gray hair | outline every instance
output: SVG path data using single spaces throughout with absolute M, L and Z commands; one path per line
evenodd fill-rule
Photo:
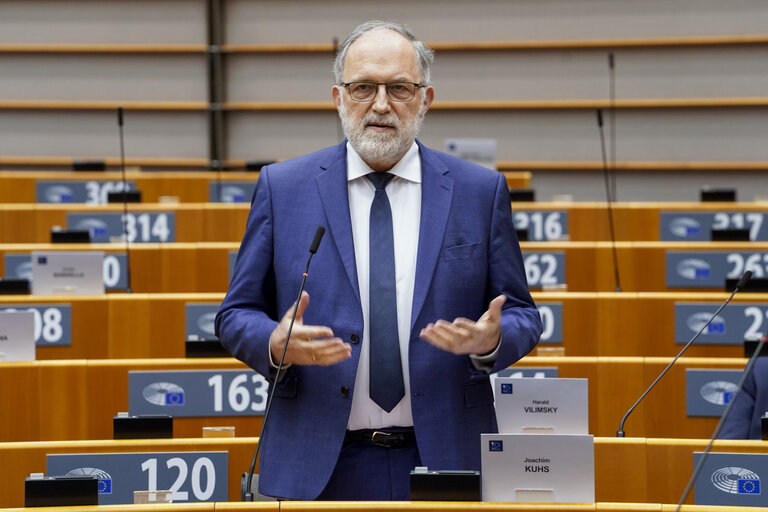
M 403 24 L 395 22 L 375 20 L 358 25 L 337 49 L 335 60 L 333 66 L 333 71 L 336 84 L 342 84 L 343 65 L 349 46 L 366 33 L 378 30 L 392 30 L 402 35 L 412 43 L 415 54 L 417 58 L 418 66 L 422 84 L 430 84 L 430 66 L 434 60 L 434 51 L 421 41 L 417 40 L 410 28 Z

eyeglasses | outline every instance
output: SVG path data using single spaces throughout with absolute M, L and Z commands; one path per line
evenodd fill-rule
M 413 99 L 417 88 L 424 87 L 427 85 L 410 82 L 384 82 L 362 81 L 357 81 L 340 84 L 344 87 L 348 89 L 351 99 L 360 102 L 368 102 L 373 101 L 378 91 L 380 85 L 384 85 L 388 97 L 391 101 L 398 102 L 406 102 Z

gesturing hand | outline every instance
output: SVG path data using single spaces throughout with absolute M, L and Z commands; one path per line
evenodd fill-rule
M 284 361 L 285 364 L 311 365 L 329 365 L 337 363 L 351 357 L 351 346 L 333 335 L 332 331 L 329 327 L 304 325 L 302 319 L 305 311 L 309 304 L 309 296 L 308 292 L 303 292 L 300 298 L 296 316 Z M 277 365 L 282 354 L 295 302 L 284 315 L 277 326 L 270 335 L 269 344 L 273 362 Z
M 420 333 L 420 337 L 437 347 L 455 354 L 469 354 L 482 355 L 492 352 L 499 343 L 501 334 L 500 322 L 502 305 L 506 302 L 506 296 L 500 295 L 492 300 L 487 311 L 475 322 L 466 318 L 457 318 L 450 322 L 441 319 L 427 325 Z

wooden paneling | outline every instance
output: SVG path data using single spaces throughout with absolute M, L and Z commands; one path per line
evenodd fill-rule
M 181 203 L 207 203 L 210 199 L 209 188 L 211 184 L 237 182 L 255 182 L 258 178 L 259 172 L 236 172 L 228 171 L 220 173 L 199 171 L 189 172 L 147 172 L 127 171 L 125 180 L 135 182 L 136 188 L 142 192 L 142 202 L 147 203 L 158 203 L 163 196 L 178 198 Z M 0 203 L 36 203 L 36 187 L 37 182 L 52 181 L 122 181 L 122 175 L 118 172 L 97 172 L 25 171 L 0 171 Z M 523 170 L 509 171 L 503 171 L 509 188 L 530 188 L 531 172 Z M 229 163 L 242 169 L 246 164 L 246 160 Z M 250 196 L 245 202 L 250 203 Z
M 197 203 L 167 204 L 148 203 L 129 205 L 129 211 L 167 211 L 176 213 L 176 242 L 239 242 L 244 232 L 250 203 L 217 203 L 201 204 Z M 50 241 L 50 230 L 53 225 L 66 226 L 66 212 L 122 212 L 122 205 L 117 204 L 100 206 L 45 204 L 0 204 L 0 243 L 45 243 Z M 764 205 L 756 203 L 614 203 L 613 211 L 617 241 L 660 241 L 660 215 L 662 211 L 711 212 L 723 211 L 765 213 Z M 576 203 L 564 202 L 513 203 L 513 211 L 567 211 L 570 241 L 610 241 L 607 207 L 605 203 L 581 202 Z
M 29 304 L 72 304 L 72 346 L 38 347 L 38 359 L 118 358 L 133 357 L 184 357 L 185 304 L 198 302 L 221 303 L 224 293 L 158 293 L 154 294 L 134 293 L 97 296 L 3 296 L 0 303 L 22 308 Z M 724 293 L 675 293 L 533 292 L 536 303 L 559 302 L 563 304 L 563 349 L 568 356 L 640 356 L 671 357 L 683 347 L 674 342 L 674 305 L 678 302 L 722 303 L 728 296 Z M 687 354 L 692 357 L 739 357 L 743 356 L 742 339 L 727 339 L 736 343 L 732 345 L 693 345 Z M 735 297 L 732 302 L 768 302 L 768 294 L 742 294 Z
M 206 242 L 196 243 L 163 243 L 132 244 L 130 250 L 132 291 L 139 293 L 185 293 L 226 292 L 229 280 L 229 254 L 238 250 L 240 242 Z M 666 285 L 666 252 L 671 251 L 702 251 L 747 252 L 768 251 L 768 242 L 617 242 L 616 249 L 623 292 L 704 291 L 721 291 L 724 287 L 702 289 L 698 288 L 668 289 Z M 578 292 L 615 291 L 612 246 L 606 242 L 521 242 L 523 252 L 564 252 L 566 261 L 565 276 L 568 291 Z M 106 244 L 0 244 L 0 272 L 8 276 L 12 269 L 4 269 L 3 255 L 10 254 L 57 250 L 73 251 L 96 250 L 108 253 L 126 253 L 122 243 Z M 214 210 L 209 217 L 211 226 L 204 228 L 207 232 L 226 220 L 226 210 Z M 236 229 L 221 224 L 220 229 Z
M 614 439 L 597 437 L 595 441 L 595 490 L 597 504 L 538 504 L 442 503 L 418 502 L 411 503 L 375 502 L 317 503 L 285 501 L 280 503 L 280 510 L 303 511 L 343 510 L 347 511 L 384 510 L 414 510 L 419 511 L 458 510 L 516 510 L 548 511 L 605 510 L 622 511 L 661 510 L 661 504 L 677 502 L 692 471 L 692 452 L 704 450 L 706 439 L 654 439 L 636 438 Z M 23 478 L 33 472 L 44 471 L 46 454 L 193 451 L 227 451 L 229 455 L 229 501 L 240 501 L 240 474 L 248 468 L 257 438 L 252 437 L 212 439 L 191 438 L 167 440 L 74 441 L 29 443 L 0 443 L 0 507 L 23 507 Z M 717 441 L 712 450 L 751 453 L 768 453 L 768 446 L 756 441 Z M 254 504 L 234 503 L 215 505 L 216 510 L 254 510 Z M 712 510 L 707 507 L 689 507 L 684 510 Z M 205 510 L 207 505 L 186 505 Z
M 4 399 L 0 404 L 0 417 L 19 417 L 20 421 L 3 423 L 0 427 L 0 441 L 66 440 L 107 439 L 112 438 L 112 417 L 122 411 L 128 411 L 128 372 L 134 370 L 244 369 L 244 365 L 232 358 L 202 359 L 145 359 L 42 361 L 31 363 L 0 363 L 0 382 Z M 615 436 L 621 419 L 624 414 L 669 361 L 669 358 L 561 357 L 538 357 L 528 356 L 513 367 L 557 367 L 559 377 L 589 379 L 590 434 L 608 437 Z M 690 368 L 743 369 L 745 359 L 682 358 L 629 417 L 624 429 L 629 436 L 680 438 L 708 438 L 717 423 L 717 417 L 687 417 L 685 403 L 685 372 Z M 251 435 L 256 434 L 260 419 L 234 417 L 208 419 L 176 418 L 175 437 L 200 436 L 201 427 L 207 425 L 233 425 Z

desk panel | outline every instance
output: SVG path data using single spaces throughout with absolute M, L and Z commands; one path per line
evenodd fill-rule
M 70 346 L 37 346 L 37 359 L 43 360 L 60 359 L 92 359 L 140 357 L 153 358 L 184 357 L 186 336 L 185 315 L 185 304 L 198 302 L 217 303 L 223 299 L 223 294 L 136 294 L 129 294 L 40 296 L 26 295 L 16 295 L 0 296 L 0 303 L 21 309 L 31 304 L 70 304 L 72 313 L 72 342 Z
M 705 439 L 648 439 L 646 447 L 646 459 L 654 462 L 646 466 L 647 473 L 646 478 L 649 490 L 647 502 L 674 503 L 678 502 L 693 471 L 693 452 L 703 452 L 709 441 Z M 768 443 L 761 441 L 719 440 L 713 444 L 712 452 L 757 453 L 768 453 Z M 693 504 L 693 491 L 685 503 Z M 727 510 L 733 510 L 730 506 Z
M 400 510 L 436 511 L 441 510 L 564 510 L 608 510 L 619 511 L 660 510 L 660 503 L 676 503 L 692 471 L 692 453 L 703 449 L 708 441 L 704 439 L 654 439 L 636 438 L 614 439 L 597 437 L 595 441 L 595 487 L 597 504 L 551 504 L 437 503 L 348 502 L 343 504 L 328 502 L 281 502 L 280 510 L 304 511 L 323 510 L 390 510 L 394 507 Z M 31 473 L 44 471 L 46 454 L 67 453 L 152 452 L 187 451 L 229 451 L 229 502 L 240 501 L 240 474 L 248 468 L 257 437 L 242 438 L 149 440 L 39 442 L 33 443 L 0 443 L 0 507 L 23 507 L 23 478 Z M 752 453 L 766 453 L 768 447 L 763 443 L 752 441 L 717 441 L 713 450 Z M 217 510 L 252 510 L 255 504 L 231 503 L 215 505 Z M 711 511 L 714 507 L 691 507 L 684 510 Z
M 746 215 L 753 214 L 760 216 L 759 222 L 764 233 L 766 222 L 765 215 L 766 205 L 762 203 L 748 203 L 742 202 L 728 203 L 672 202 L 620 202 L 612 204 L 615 238 L 619 241 L 662 241 L 660 225 L 662 212 L 708 213 L 719 213 L 728 212 Z M 603 202 L 522 202 L 512 204 L 513 211 L 528 211 L 537 212 L 566 211 L 568 216 L 568 231 L 571 241 L 611 241 L 608 206 Z M 735 227 L 744 222 L 744 218 L 734 219 L 732 215 L 729 220 L 723 221 L 725 227 Z M 697 226 L 698 233 L 709 235 L 709 226 Z
M 72 304 L 72 346 L 38 347 L 38 359 L 115 358 L 145 357 L 150 358 L 184 357 L 184 342 L 186 338 L 185 307 L 186 303 L 221 303 L 224 293 L 144 293 L 122 294 L 113 293 L 99 296 L 2 296 L 0 303 L 22 308 L 29 304 Z M 641 293 L 533 292 L 536 303 L 562 303 L 563 344 L 541 344 L 539 348 L 561 347 L 568 356 L 627 356 L 672 357 L 684 346 L 675 342 L 675 304 L 679 302 L 705 303 L 702 309 L 715 311 L 715 306 L 728 298 L 726 293 Z M 743 357 L 742 334 L 733 329 L 724 336 L 724 341 L 734 341 L 736 345 L 692 345 L 686 355 L 693 357 Z M 732 307 L 744 303 L 768 304 L 768 294 L 741 294 L 732 299 Z
M 193 203 L 171 204 L 143 203 L 129 205 L 129 211 L 175 211 L 177 224 L 176 242 L 224 241 L 240 242 L 244 229 L 250 203 Z M 616 239 L 620 241 L 660 241 L 660 221 L 662 211 L 674 211 L 699 213 L 732 212 L 765 216 L 765 205 L 757 203 L 676 203 L 614 203 L 613 208 Z M 66 212 L 90 211 L 122 212 L 122 205 L 115 204 L 99 206 L 19 203 L 15 204 L 0 204 L 0 243 L 44 243 L 50 240 L 50 228 L 55 225 L 66 225 Z M 541 203 L 513 203 L 513 214 L 520 212 L 566 212 L 568 217 L 567 224 L 567 234 L 570 241 L 610 241 L 607 206 L 603 203 L 584 202 L 574 203 L 545 202 Z
M 259 172 L 237 172 L 227 171 L 222 173 L 198 171 L 149 172 L 126 171 L 126 180 L 135 182 L 137 189 L 141 191 L 143 203 L 158 202 L 162 196 L 176 197 L 181 202 L 204 203 L 209 201 L 211 184 L 220 182 L 224 184 L 235 182 L 255 182 L 258 178 Z M 36 203 L 36 185 L 38 181 L 122 181 L 122 176 L 120 172 L 40 171 L 0 171 L 0 203 Z M 509 188 L 530 188 L 531 173 L 527 171 L 503 171 Z M 249 196 L 246 201 L 251 201 Z
M 113 435 L 112 419 L 117 413 L 129 411 L 128 376 L 129 371 L 178 370 L 212 370 L 245 369 L 243 364 L 231 358 L 191 360 L 85 360 L 18 363 L 0 363 L 0 418 L 16 418 L 16 421 L 0 421 L 0 442 L 14 441 L 111 439 Z M 234 426 L 239 437 L 257 435 L 261 425 L 261 417 L 232 416 L 209 418 L 174 418 L 174 437 L 201 437 L 203 426 Z
M 562 321 L 565 354 L 583 356 L 674 356 L 684 345 L 675 343 L 675 303 L 706 303 L 701 312 L 714 313 L 718 305 L 726 300 L 730 294 L 705 292 L 690 293 L 682 292 L 624 292 L 620 293 L 544 292 L 533 292 L 535 302 L 561 302 L 563 306 Z M 743 333 L 732 328 L 723 335 L 723 342 L 732 342 L 732 345 L 693 344 L 686 354 L 692 357 L 743 357 Z M 768 302 L 768 293 L 742 293 L 735 296 L 730 305 L 753 303 L 763 304 Z M 696 332 L 690 331 L 691 338 Z
M 230 253 L 238 251 L 239 242 L 177 242 L 173 243 L 137 243 L 130 246 L 130 267 L 131 285 L 134 292 L 145 293 L 169 293 L 226 292 L 229 280 Z M 668 252 L 683 251 L 723 253 L 723 259 L 734 253 L 768 253 L 768 243 L 723 243 L 635 242 L 617 242 L 616 247 L 622 292 L 704 291 L 720 291 L 724 289 L 725 277 L 720 278 L 717 287 L 703 288 L 666 288 L 666 256 Z M 522 242 L 521 246 L 524 256 L 530 253 L 564 253 L 566 290 L 573 292 L 615 292 L 613 250 L 609 242 Z M 121 243 L 65 244 L 25 243 L 21 244 L 0 244 L 0 274 L 5 274 L 4 255 L 55 250 L 78 251 L 96 250 L 111 254 L 126 254 L 125 246 Z M 226 221 L 227 209 L 212 210 L 209 220 L 218 217 L 207 230 Z M 539 265 L 540 270 L 547 265 Z
M 0 363 L 0 417 L 19 420 L 0 423 L 0 441 L 107 439 L 112 438 L 112 418 L 119 412 L 128 410 L 128 372 L 134 370 L 190 370 L 197 369 L 220 370 L 246 368 L 243 364 L 231 358 L 211 359 L 162 359 L 41 361 L 29 363 Z M 589 432 L 597 436 L 615 437 L 622 416 L 670 360 L 662 358 L 533 357 L 529 355 L 513 367 L 556 367 L 560 377 L 589 379 Z M 714 430 L 718 418 L 710 417 L 687 417 L 685 402 L 685 371 L 689 368 L 742 369 L 747 361 L 743 359 L 682 358 L 630 416 L 624 428 L 628 436 L 683 438 L 708 438 Z M 175 437 L 200 435 L 202 426 L 235 425 L 239 435 L 255 435 L 260 424 L 260 417 L 224 417 L 220 418 L 175 418 Z
M 45 472 L 47 454 L 67 453 L 161 452 L 214 451 L 228 451 L 228 471 L 229 475 L 228 492 L 230 500 L 240 500 L 240 474 L 249 468 L 257 439 L 253 437 L 234 438 L 151 440 L 120 440 L 12 443 L 0 443 L 0 507 L 24 507 L 24 478 L 33 472 Z M 201 504 L 202 510 L 211 510 L 213 504 Z M 272 503 L 272 510 L 278 510 L 277 503 Z M 102 506 L 93 510 L 100 511 Z
M 589 417 L 590 433 L 598 436 L 615 437 L 622 417 L 669 362 L 672 358 L 610 357 L 532 357 L 528 356 L 513 367 L 548 366 L 558 367 L 558 377 L 589 378 Z M 686 369 L 743 369 L 747 359 L 733 358 L 704 358 L 684 357 L 679 360 L 630 415 L 623 429 L 627 436 L 681 438 L 710 438 L 719 419 L 715 417 L 688 417 L 686 411 Z
M 179 204 L 133 203 L 128 205 L 128 213 L 147 212 L 171 212 L 175 214 L 175 242 L 209 242 L 226 241 L 239 242 L 244 232 L 250 203 L 231 204 L 227 203 L 185 203 Z M 50 243 L 50 230 L 55 226 L 67 227 L 67 213 L 85 213 L 91 215 L 102 213 L 122 214 L 124 205 L 116 204 L 94 206 L 81 204 L 0 204 L 0 243 Z
M 229 253 L 238 250 L 240 244 L 235 242 L 215 243 L 178 243 L 154 243 L 132 244 L 129 249 L 131 289 L 136 293 L 164 293 L 226 292 L 229 280 Z M 46 244 L 0 244 L 0 274 L 11 278 L 15 272 L 14 268 L 5 269 L 5 255 L 26 254 L 36 251 L 102 251 L 106 254 L 126 254 L 125 245 L 121 243 L 63 244 Z

